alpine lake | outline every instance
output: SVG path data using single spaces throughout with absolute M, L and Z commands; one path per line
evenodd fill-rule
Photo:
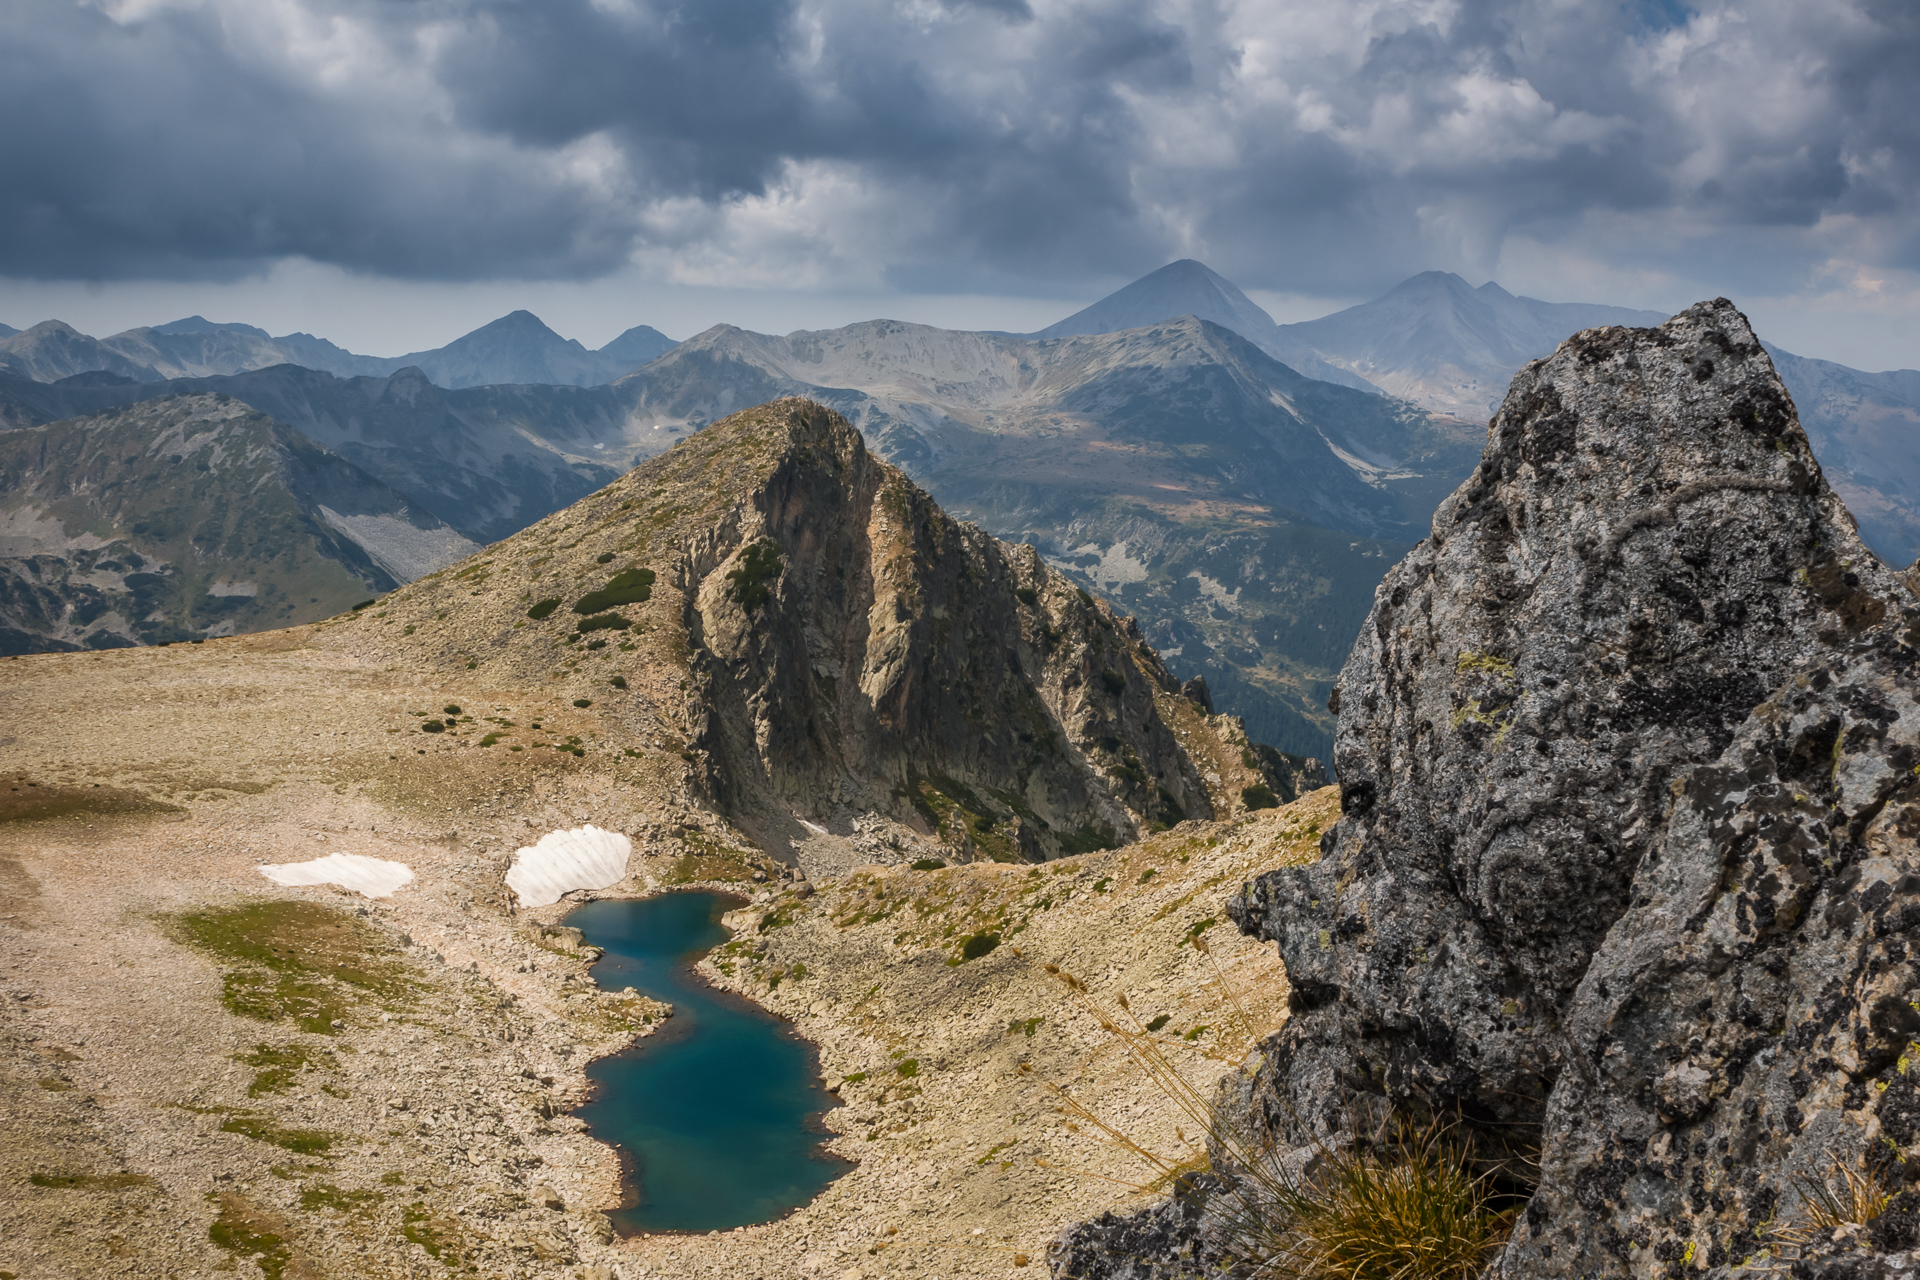
M 619 1149 L 628 1168 L 627 1204 L 608 1215 L 621 1234 L 714 1231 L 771 1221 L 809 1202 L 853 1165 L 824 1152 L 822 1114 L 837 1103 L 819 1077 L 815 1053 L 786 1023 L 743 998 L 712 988 L 692 970 L 702 954 L 730 937 L 719 918 L 740 900 L 708 891 L 686 891 L 639 899 L 607 899 L 584 903 L 564 920 L 606 953 L 591 973 L 602 988 L 630 987 L 673 1006 L 673 1015 L 656 1032 L 623 1053 L 597 1060 L 588 1067 L 593 1099 L 575 1111 L 595 1138 Z

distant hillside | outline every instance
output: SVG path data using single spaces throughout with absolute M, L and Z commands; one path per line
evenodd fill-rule
M 1288 337 L 1269 315 L 1232 283 L 1196 260 L 1183 259 L 1158 269 L 1072 315 L 1029 336 L 1040 339 L 1116 332 L 1155 325 L 1189 315 L 1229 328 L 1304 376 L 1368 391 L 1377 390 L 1367 379 L 1324 359 L 1303 344 Z
M 400 494 L 299 434 L 225 396 L 203 394 L 170 397 L 86 418 L 0 433 L 0 654 L 107 648 L 235 634 L 324 618 L 471 553 L 476 545 L 414 507 Z
M 1316 320 L 1280 326 L 1280 333 L 1323 359 L 1365 379 L 1378 388 L 1434 410 L 1484 424 L 1521 364 L 1547 355 L 1576 331 L 1605 325 L 1656 326 L 1668 319 L 1661 313 L 1601 305 L 1551 303 L 1510 294 L 1492 281 L 1476 289 L 1456 274 L 1434 271 L 1411 277 L 1377 299 Z
M 559 336 L 532 314 L 521 309 L 441 347 L 389 358 L 358 355 L 304 332 L 272 337 L 263 329 L 240 323 L 208 321 L 198 315 L 157 326 L 135 328 L 104 339 L 91 338 L 58 321 L 46 321 L 20 334 L 10 329 L 0 334 L 0 369 L 48 383 L 79 374 L 106 371 L 142 381 L 234 374 L 287 363 L 344 376 L 386 376 L 407 367 L 420 367 L 435 384 L 449 389 L 500 384 L 602 385 L 651 361 L 675 344 L 648 325 L 631 328 L 597 351 Z
M 0 376 L 0 422 L 19 427 L 94 413 L 113 407 L 181 393 L 213 392 L 234 397 L 354 463 L 478 544 L 496 541 L 605 484 L 637 461 L 667 448 L 679 435 L 629 423 L 628 394 L 605 387 L 505 386 L 449 390 L 432 385 L 418 370 L 404 370 L 389 377 L 338 378 L 330 374 L 286 365 L 234 375 L 141 384 L 96 374 L 49 385 Z

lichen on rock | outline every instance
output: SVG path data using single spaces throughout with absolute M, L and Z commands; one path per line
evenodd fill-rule
M 1919 622 L 1910 588 L 1866 549 L 1812 456 L 1790 400 L 1742 314 L 1724 299 L 1694 306 L 1658 328 L 1587 330 L 1516 375 L 1475 474 L 1438 509 L 1432 534 L 1385 578 L 1333 695 L 1343 814 L 1313 866 L 1268 872 L 1229 904 L 1243 930 L 1278 942 L 1292 986 L 1292 1018 L 1255 1058 L 1236 1106 L 1288 1148 L 1342 1142 L 1392 1111 L 1455 1116 L 1485 1153 L 1536 1148 L 1543 1180 L 1495 1271 L 1513 1277 L 1711 1274 L 1768 1250 L 1799 1254 L 1817 1276 L 1820 1257 L 1873 1248 L 1869 1231 L 1843 1245 L 1784 1234 L 1836 1160 L 1899 1187 L 1920 1158 L 1903 1058 L 1919 1025 L 1909 934 L 1920 922 L 1914 681 Z

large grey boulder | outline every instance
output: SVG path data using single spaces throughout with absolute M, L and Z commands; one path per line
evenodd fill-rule
M 1242 929 L 1278 941 L 1293 987 L 1293 1018 L 1260 1052 L 1241 1105 L 1284 1145 L 1331 1141 L 1389 1108 L 1457 1114 L 1486 1146 L 1539 1150 L 1543 1181 L 1497 1270 L 1510 1277 L 1714 1274 L 1754 1256 L 1803 1210 L 1804 1179 L 1871 1157 L 1891 1188 L 1920 1164 L 1913 931 L 1920 928 L 1920 806 L 1909 810 L 1920 731 L 1913 693 L 1919 625 L 1910 588 L 1869 554 L 1819 470 L 1771 363 L 1738 310 L 1723 300 L 1697 305 L 1656 329 L 1587 330 L 1516 376 L 1476 473 L 1436 513 L 1432 534 L 1383 581 L 1336 690 L 1343 815 L 1315 865 L 1261 876 L 1230 907 Z M 1911 1192 L 1873 1227 L 1804 1244 L 1794 1275 L 1904 1276 L 1914 1223 Z
M 1906 611 L 1812 660 L 1760 705 L 1722 757 L 1677 779 L 1671 816 L 1633 881 L 1631 904 L 1596 953 L 1565 1014 L 1567 1057 L 1549 1101 L 1542 1143 L 1542 1182 L 1502 1263 L 1505 1277 L 1658 1275 L 1683 1258 L 1710 1270 L 1783 1256 L 1799 1263 L 1791 1275 L 1853 1280 L 1920 1274 L 1920 1193 L 1907 1188 L 1920 1179 L 1920 979 L 1914 945 L 1920 941 L 1920 621 Z M 1853 1233 L 1828 1231 L 1784 1250 L 1778 1228 L 1805 1227 L 1805 1191 L 1820 1182 L 1843 1189 L 1848 1169 L 1900 1197 L 1878 1218 Z
M 1881 619 L 1902 588 L 1860 543 L 1846 510 L 1826 486 L 1767 356 L 1736 309 L 1724 301 L 1698 305 L 1659 328 L 1586 330 L 1516 376 L 1476 474 L 1438 510 L 1432 535 L 1387 576 L 1338 684 L 1336 762 L 1345 812 L 1320 863 L 1261 877 L 1232 908 L 1242 927 L 1278 940 L 1294 987 L 1295 1014 L 1268 1058 L 1296 1138 L 1339 1124 L 1345 1095 L 1414 1098 L 1500 1123 L 1538 1124 L 1565 1057 L 1565 1009 L 1602 939 L 1627 908 L 1635 872 L 1660 835 L 1679 775 L 1722 754 L 1752 710 L 1804 660 Z

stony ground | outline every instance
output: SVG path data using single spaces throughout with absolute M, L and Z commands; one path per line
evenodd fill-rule
M 1227 824 L 1187 823 L 1130 849 L 1030 867 L 816 867 L 812 891 L 777 888 L 780 870 L 719 820 L 685 803 L 676 742 L 612 744 L 610 726 L 560 692 L 413 671 L 312 644 L 303 629 L 192 646 L 10 659 L 0 669 L 0 1277 L 263 1275 L 292 1277 L 1029 1275 L 1064 1222 L 1135 1198 L 1155 1166 L 1101 1141 L 1053 1085 L 1171 1160 L 1184 1158 L 1172 1105 L 1151 1092 L 1088 1006 L 1042 966 L 1063 965 L 1109 1014 L 1122 991 L 1198 1085 L 1230 1070 L 1285 1009 L 1277 961 L 1217 922 L 1224 896 L 1255 870 L 1308 856 L 1336 810 L 1328 792 Z M 713 975 L 797 1022 L 845 1104 L 828 1115 L 835 1149 L 859 1164 L 809 1208 L 781 1222 L 720 1235 L 615 1241 L 601 1211 L 619 1203 L 619 1159 L 566 1114 L 583 1096 L 585 1062 L 648 1033 L 667 1011 L 593 986 L 586 956 L 540 931 L 567 908 L 513 914 L 500 882 L 514 848 L 548 829 L 590 821 L 634 836 L 632 895 L 698 882 L 741 892 L 735 941 L 709 959 Z M 359 852 L 407 863 L 419 878 L 389 900 L 270 885 L 256 865 Z M 488 721 L 588 751 L 482 748 Z M 959 964 L 965 939 L 986 933 L 999 945 Z M 426 714 L 457 720 L 452 733 L 420 734 Z

